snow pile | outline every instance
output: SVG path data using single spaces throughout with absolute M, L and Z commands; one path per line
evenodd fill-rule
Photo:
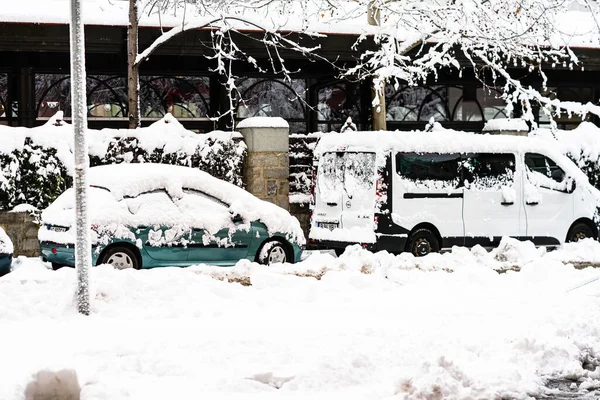
M 287 121 L 280 117 L 252 117 L 244 119 L 237 124 L 237 129 L 248 128 L 289 128 L 289 125 Z
M 90 168 L 88 181 L 91 186 L 89 194 L 90 221 L 94 225 L 109 228 L 113 235 L 117 232 L 123 232 L 127 237 L 131 234 L 127 228 L 134 228 L 140 226 L 165 226 L 177 231 L 185 231 L 192 228 L 205 229 L 212 234 L 216 234 L 222 228 L 238 229 L 232 220 L 231 216 L 240 215 L 246 224 L 256 220 L 264 223 L 271 234 L 278 233 L 287 235 L 289 239 L 299 244 L 304 244 L 304 237 L 298 220 L 283 209 L 273 204 L 259 199 L 243 189 L 194 168 L 160 164 L 118 164 Z M 43 223 L 73 228 L 74 192 L 71 188 L 62 195 L 41 214 Z M 38 236 L 40 240 L 47 240 L 63 243 L 74 243 L 74 229 L 64 232 L 57 232 L 41 229 Z M 203 193 L 213 198 L 208 200 Z M 194 193 L 194 189 L 202 193 Z
M 11 240 L 2 227 L 0 227 L 0 254 L 12 254 L 14 250 L 13 245 Z
M 498 118 L 496 119 L 488 120 L 485 124 L 482 131 L 484 132 L 495 131 L 509 131 L 526 132 L 530 130 L 525 120 L 517 118 L 512 119 L 508 118 Z
M 99 267 L 91 269 L 92 314 L 85 318 L 75 314 L 72 293 L 76 278 L 74 269 L 52 270 L 41 268 L 41 261 L 31 259 L 0 280 L 0 322 L 3 328 L 0 399 L 21 400 L 27 384 L 41 370 L 73 370 L 82 388 L 82 398 L 107 399 L 152 399 L 209 397 L 213 399 L 382 399 L 551 398 L 559 395 L 546 386 L 549 379 L 570 380 L 577 390 L 592 390 L 590 398 L 597 396 L 600 385 L 600 343 L 600 285 L 592 283 L 578 290 L 568 289 L 600 275 L 594 268 L 579 270 L 539 254 L 517 272 L 497 273 L 490 268 L 499 263 L 491 253 L 456 248 L 452 253 L 431 255 L 418 260 L 409 255 L 372 254 L 353 246 L 337 259 L 327 254 L 315 254 L 299 264 L 265 267 L 243 260 L 233 269 L 202 266 L 134 271 Z M 600 248 L 585 243 L 580 253 L 599 252 Z M 413 261 L 431 268 L 414 268 Z

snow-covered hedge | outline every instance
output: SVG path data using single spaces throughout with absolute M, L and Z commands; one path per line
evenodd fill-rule
M 203 170 L 214 176 L 242 187 L 242 168 L 246 152 L 246 146 L 240 133 L 215 131 L 208 134 L 197 134 L 187 130 L 171 115 L 167 116 L 148 127 L 134 130 L 116 129 L 88 130 L 87 139 L 91 166 L 125 162 L 153 162 L 189 166 Z M 58 113 L 43 126 L 34 128 L 10 127 L 0 126 L 0 210 L 8 210 L 19 204 L 27 203 L 39 208 L 44 208 L 72 184 L 73 158 L 73 135 L 72 126 L 62 121 L 62 113 Z
M 312 165 L 314 157 L 314 149 L 319 138 L 323 135 L 321 132 L 306 134 L 291 134 L 289 142 L 290 174 L 289 180 L 290 184 L 290 203 L 309 203 L 310 199 L 312 179 Z

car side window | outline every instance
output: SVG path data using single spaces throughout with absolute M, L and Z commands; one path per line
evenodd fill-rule
M 164 189 L 143 193 L 135 197 L 127 197 L 123 199 L 130 213 L 134 215 L 141 225 L 157 224 L 161 225 L 174 219 L 176 219 L 179 213 L 171 198 Z
M 566 173 L 551 159 L 544 155 L 536 153 L 526 153 L 524 159 L 527 170 L 527 174 L 528 180 L 533 184 L 545 188 L 561 191 L 567 191 Z
M 465 154 L 463 157 L 462 170 L 465 186 L 477 190 L 499 190 L 503 187 L 512 186 L 514 179 L 515 169 L 516 163 L 514 154 L 484 153 L 475 153 L 471 154 Z
M 414 183 L 416 187 L 435 189 L 439 189 L 458 188 L 460 181 L 460 168 L 461 158 L 460 154 L 417 153 L 396 153 L 396 172 L 404 179 Z

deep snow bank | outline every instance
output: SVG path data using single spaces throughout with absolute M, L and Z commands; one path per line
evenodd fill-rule
M 76 316 L 72 302 L 75 274 L 72 269 L 48 270 L 37 260 L 27 259 L 12 273 L 0 279 L 0 323 L 3 328 L 0 399 L 20 399 L 27 383 L 38 370 L 74 369 L 83 388 L 82 399 L 152 399 L 209 397 L 213 399 L 428 399 L 503 398 L 522 399 L 549 393 L 545 386 L 547 377 L 573 378 L 582 389 L 600 387 L 600 371 L 597 360 L 600 354 L 600 285 L 591 284 L 569 292 L 571 287 L 599 276 L 600 271 L 590 268 L 578 270 L 561 262 L 575 254 L 600 254 L 600 244 L 588 241 L 549 254 L 521 243 L 508 241 L 505 249 L 493 252 L 455 248 L 454 252 L 417 259 L 409 255 L 372 254 L 354 246 L 338 259 L 328 254 L 316 254 L 299 264 L 265 268 L 245 261 L 232 268 L 198 266 L 185 269 L 167 268 L 144 271 L 119 271 L 106 267 L 92 268 L 93 310 L 91 317 Z M 492 268 L 510 266 L 516 260 L 522 271 L 497 274 Z M 250 287 L 237 283 L 242 277 Z

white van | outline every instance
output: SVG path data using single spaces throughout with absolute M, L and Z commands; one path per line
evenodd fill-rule
M 551 143 L 534 138 L 502 135 L 488 135 L 443 130 L 435 132 L 370 132 L 334 133 L 323 135 L 315 149 L 316 170 L 309 239 L 313 246 L 334 249 L 340 254 L 347 245 L 358 243 L 374 251 L 385 250 L 395 253 L 406 251 L 421 256 L 457 245 L 470 247 L 478 244 L 488 248 L 497 246 L 504 235 L 530 241 L 540 246 L 554 246 L 588 237 L 598 238 L 598 201 L 600 192 L 590 185 L 586 176 Z

